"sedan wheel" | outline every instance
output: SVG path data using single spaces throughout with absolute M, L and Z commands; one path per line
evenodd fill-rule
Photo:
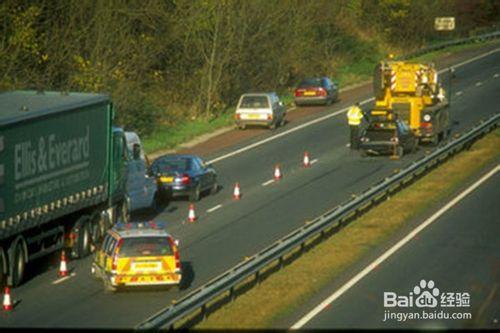
M 195 202 L 199 201 L 201 192 L 201 188 L 199 183 L 190 195 L 190 201 Z
M 218 191 L 218 184 L 216 180 L 214 180 L 214 182 L 210 191 L 211 196 L 212 195 L 215 195 Z

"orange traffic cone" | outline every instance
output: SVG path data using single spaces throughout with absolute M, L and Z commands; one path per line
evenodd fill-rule
M 241 198 L 241 195 L 239 183 L 238 181 L 235 185 L 233 195 L 233 199 L 238 200 Z
M 13 306 L 11 300 L 10 293 L 10 289 L 9 287 L 5 287 L 5 291 L 3 301 L 3 308 L 5 311 L 9 311 L 13 309 Z
M 60 268 L 58 274 L 60 277 L 64 277 L 68 275 L 67 264 L 65 255 L 65 251 L 63 249 L 61 256 Z
M 282 178 L 281 172 L 278 164 L 277 166 L 276 164 L 274 174 L 274 178 L 277 182 L 278 181 Z
M 305 168 L 310 167 L 311 163 L 310 165 L 310 160 L 309 155 L 307 151 L 304 152 L 303 165 Z
M 193 222 L 197 219 L 196 218 L 194 207 L 194 204 L 190 204 L 189 206 L 189 210 L 188 217 L 189 222 Z

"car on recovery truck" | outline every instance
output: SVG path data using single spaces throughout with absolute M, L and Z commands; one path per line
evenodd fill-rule
M 0 92 L 0 276 L 2 285 L 18 286 L 22 281 L 28 264 L 39 257 L 67 248 L 73 258 L 83 257 L 90 253 L 93 247 L 116 221 L 127 220 L 129 209 L 126 198 L 127 169 L 127 151 L 124 131 L 113 125 L 114 112 L 113 105 L 108 96 L 100 94 L 24 91 Z

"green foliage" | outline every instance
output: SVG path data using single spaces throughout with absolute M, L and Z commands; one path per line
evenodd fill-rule
M 444 36 L 433 31 L 434 16 L 456 15 L 459 29 L 448 37 L 466 35 L 469 31 L 499 23 L 499 2 L 479 0 L 317 0 L 313 1 L 291 0 L 169 0 L 165 1 L 149 0 L 64 0 L 3 0 L 0 4 L 0 89 L 31 88 L 50 90 L 101 92 L 110 94 L 117 107 L 117 119 L 121 125 L 145 135 L 158 132 L 171 133 L 168 129 L 192 118 L 202 123 L 220 117 L 224 119 L 241 94 L 250 91 L 272 90 L 290 97 L 290 89 L 305 76 L 329 75 L 346 87 L 353 81 L 369 77 L 373 65 L 388 52 L 407 51 Z M 195 133 L 199 129 L 186 127 Z

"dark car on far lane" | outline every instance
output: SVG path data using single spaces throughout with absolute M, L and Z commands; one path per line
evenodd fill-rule
M 156 159 L 152 164 L 150 168 L 150 174 L 156 176 L 160 193 L 163 199 L 167 198 L 187 196 L 190 201 L 197 201 L 200 199 L 202 192 L 209 190 L 213 195 L 218 191 L 217 175 L 216 171 L 211 164 L 207 164 L 199 157 L 195 155 L 181 154 L 167 154 Z
M 406 123 L 400 120 L 395 121 L 375 122 L 370 123 L 360 139 L 360 146 L 359 148 L 362 156 L 369 154 L 379 155 L 384 154 L 392 154 L 401 157 L 406 152 L 412 152 L 417 149 L 418 139 Z
M 295 91 L 294 96 L 294 101 L 296 106 L 311 104 L 321 104 L 326 105 L 332 103 L 337 100 L 339 95 L 338 86 L 334 83 L 327 77 L 322 77 L 318 78 L 308 78 L 301 81 Z

